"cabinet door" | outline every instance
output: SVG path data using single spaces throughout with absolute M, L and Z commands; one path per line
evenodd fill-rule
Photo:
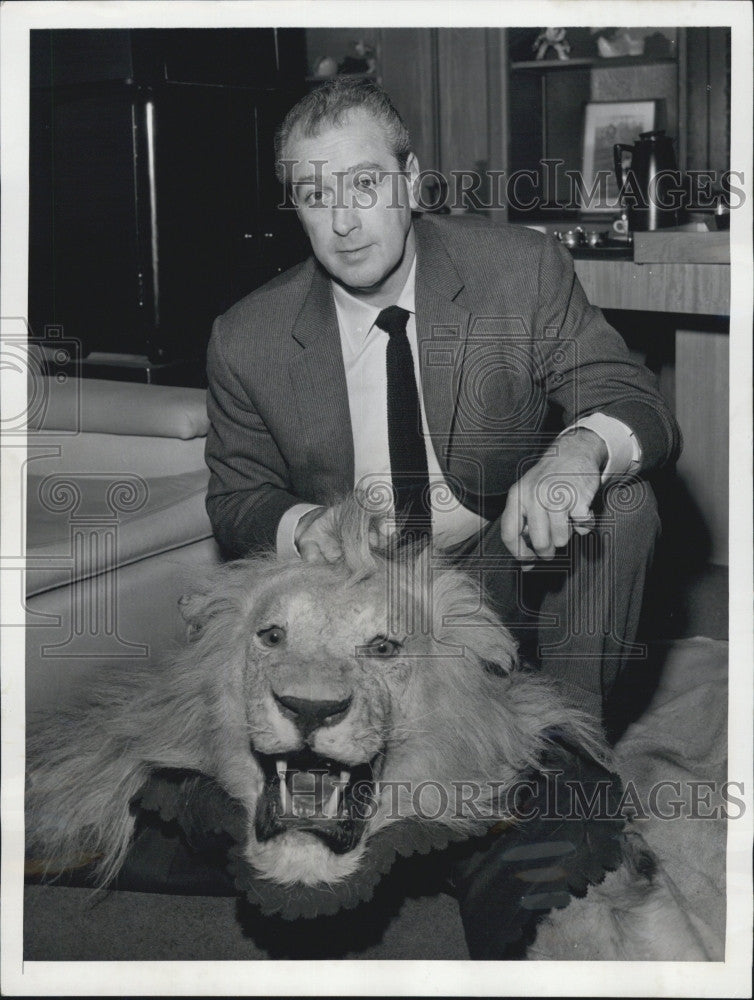
M 306 243 L 294 212 L 279 213 L 276 207 L 284 194 L 274 175 L 273 131 L 279 120 L 279 101 L 272 95 L 239 88 L 165 86 L 155 98 L 155 156 L 157 268 L 159 309 L 154 337 L 154 356 L 162 360 L 203 355 L 214 318 L 245 294 L 306 255 Z
M 256 197 L 256 227 L 252 228 L 254 249 L 253 258 L 260 267 L 273 269 L 273 273 L 291 266 L 309 255 L 310 247 L 292 204 L 275 172 L 274 142 L 275 131 L 287 112 L 301 96 L 300 92 L 277 92 L 264 95 L 263 99 L 257 101 L 255 109 L 255 123 L 257 148 Z M 249 260 L 248 252 L 244 259 Z
M 34 334 L 42 337 L 46 325 L 62 326 L 65 336 L 80 339 L 84 354 L 93 349 L 141 353 L 145 348 L 144 300 L 137 214 L 134 145 L 135 107 L 130 92 L 118 88 L 104 92 L 78 91 L 57 100 L 49 89 L 31 90 L 30 153 L 29 319 Z
M 154 102 L 154 176 L 157 307 L 152 353 L 156 361 L 201 355 L 214 319 L 227 305 L 224 287 L 233 256 L 243 253 L 243 234 L 255 220 L 257 159 L 254 100 L 246 92 L 225 88 L 166 86 L 156 94 Z
M 293 81 L 303 83 L 306 62 L 304 30 L 299 28 L 187 28 L 99 29 L 35 29 L 30 32 L 31 78 L 35 86 L 60 86 L 109 81 L 127 81 L 155 85 L 165 81 L 192 84 L 230 85 L 265 88 L 290 86 Z

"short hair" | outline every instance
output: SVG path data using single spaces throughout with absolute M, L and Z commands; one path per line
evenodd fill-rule
M 385 91 L 372 80 L 345 76 L 337 76 L 327 80 L 302 98 L 287 114 L 275 133 L 275 153 L 276 173 L 280 181 L 285 183 L 287 176 L 281 163 L 283 151 L 294 129 L 299 129 L 307 137 L 316 136 L 329 127 L 340 125 L 348 112 L 354 110 L 365 110 L 384 128 L 388 144 L 401 169 L 405 168 L 408 157 L 412 150 L 409 134 L 405 124 Z

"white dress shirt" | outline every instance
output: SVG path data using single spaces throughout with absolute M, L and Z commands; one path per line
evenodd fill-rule
M 332 285 L 344 363 L 354 445 L 354 487 L 364 489 L 390 483 L 390 464 L 388 439 L 386 353 L 389 335 L 374 324 L 382 308 L 364 302 L 333 281 Z M 488 523 L 485 519 L 464 507 L 455 499 L 443 475 L 428 432 L 421 385 L 415 312 L 415 278 L 416 262 L 415 258 L 403 289 L 395 303 L 409 313 L 406 332 L 413 358 L 421 411 L 432 497 L 432 522 L 433 544 L 440 549 L 448 549 L 464 541 Z M 634 434 L 621 420 L 598 413 L 580 419 L 563 433 L 576 427 L 591 429 L 604 440 L 609 454 L 601 481 L 639 469 L 640 448 Z M 278 554 L 283 558 L 298 555 L 294 539 L 296 527 L 303 514 L 321 505 L 303 503 L 291 507 L 282 517 L 277 530 L 276 543 Z M 384 496 L 390 492 L 377 490 Z

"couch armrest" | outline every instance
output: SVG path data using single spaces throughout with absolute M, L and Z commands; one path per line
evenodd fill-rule
M 29 391 L 35 395 L 38 404 L 30 408 L 29 430 L 42 432 L 59 431 L 167 438 L 185 440 L 206 436 L 209 425 L 206 409 L 206 393 L 200 389 L 92 379 L 67 378 L 63 383 L 47 377 L 35 380 Z
M 209 422 L 206 412 L 205 391 L 199 389 L 102 380 L 69 378 L 60 384 L 53 378 L 38 378 L 29 387 L 28 449 L 31 475 L 68 473 L 77 474 L 134 473 L 146 478 L 176 475 L 202 470 L 208 474 L 204 460 L 204 445 Z

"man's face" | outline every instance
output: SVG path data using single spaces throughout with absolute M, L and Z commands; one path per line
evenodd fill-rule
M 381 125 L 367 112 L 355 109 L 345 116 L 342 125 L 328 127 L 318 135 L 306 137 L 294 130 L 285 150 L 285 159 L 294 163 L 288 167 L 299 217 L 311 243 L 315 255 L 331 276 L 355 293 L 367 296 L 388 292 L 398 293 L 403 288 L 414 254 L 413 231 L 411 227 L 411 183 L 419 172 L 415 157 L 411 154 L 403 176 Z

